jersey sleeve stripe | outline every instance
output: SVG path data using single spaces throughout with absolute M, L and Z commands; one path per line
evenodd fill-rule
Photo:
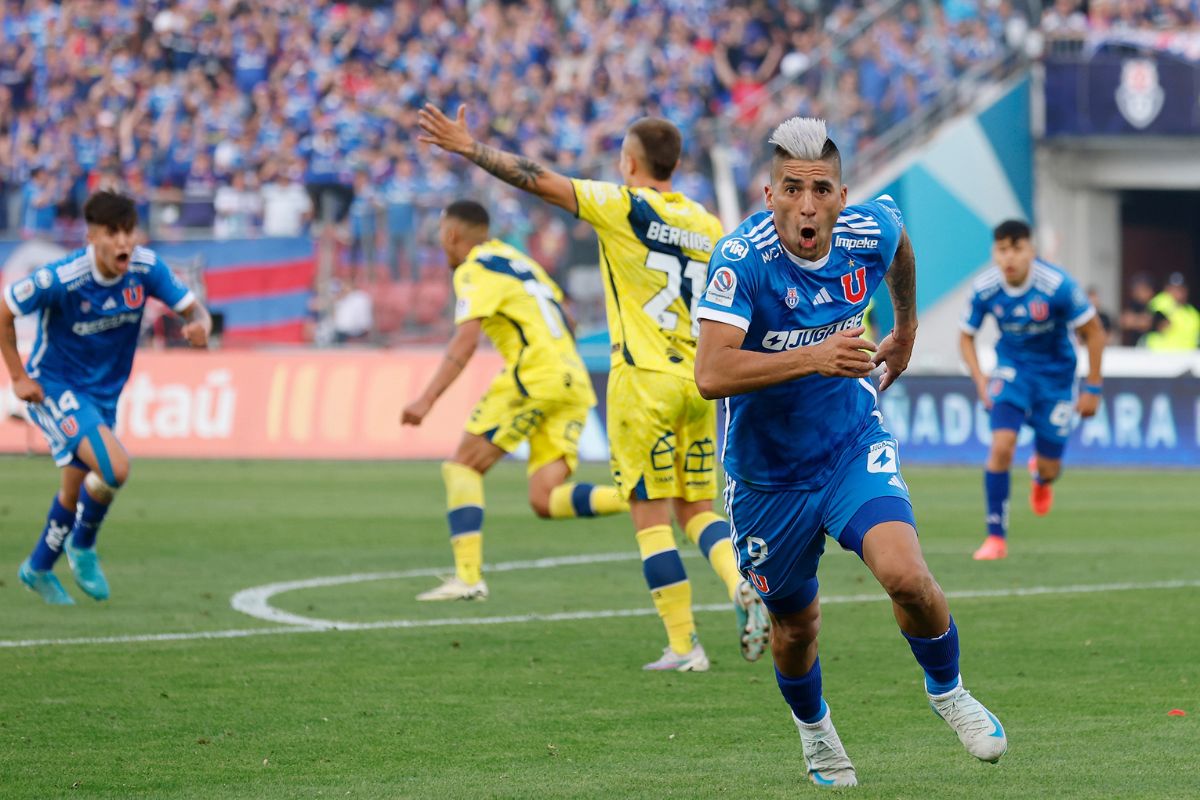
M 180 312 L 182 311 L 194 303 L 196 299 L 194 294 L 190 289 L 186 293 L 172 308 L 176 312 Z
M 15 283 L 9 285 L 4 292 L 4 298 L 14 317 L 18 317 L 22 316 L 24 312 L 20 309 L 13 293 Z
M 778 234 L 776 233 L 771 237 L 755 244 L 756 249 L 760 251 L 771 245 L 772 245 L 779 241 Z
M 745 234 L 745 238 L 753 238 L 762 231 L 762 229 L 773 221 L 773 215 L 768 215 L 765 219 Z
M 1086 310 L 1073 319 L 1068 322 L 1068 326 L 1072 329 L 1080 327 L 1090 321 L 1097 313 L 1096 309 L 1090 305 Z
M 744 331 L 748 330 L 751 321 L 741 316 L 731 313 L 705 307 L 700 307 L 697 312 L 698 319 L 706 319 L 734 326 Z
M 968 320 L 962 319 L 960 322 L 960 329 L 964 332 L 968 334 L 974 334 L 978 332 L 978 328 L 976 326 L 972 326 Z

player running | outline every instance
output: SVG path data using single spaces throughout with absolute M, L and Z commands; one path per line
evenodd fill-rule
M 442 465 L 456 573 L 439 586 L 416 596 L 421 601 L 486 599 L 489 590 L 482 576 L 483 475 L 503 456 L 529 440 L 529 501 L 538 517 L 558 519 L 613 514 L 628 508 L 614 487 L 568 482 L 577 465 L 579 437 L 596 398 L 561 305 L 563 294 L 541 266 L 511 246 L 489 237 L 490 218 L 485 208 L 476 202 L 461 199 L 446 207 L 440 223 L 440 240 L 453 271 L 456 329 L 441 364 L 422 394 L 403 409 L 402 424 L 420 425 L 439 397 L 451 386 L 473 356 L 482 330 L 507 363 L 474 409 L 454 457 Z
M 916 334 L 915 258 L 898 209 L 890 196 L 847 208 L 839 153 L 822 120 L 796 117 L 778 126 L 770 140 L 775 147 L 765 212 L 755 213 L 716 246 L 698 315 L 702 321 L 696 363 L 697 384 L 706 397 L 725 397 L 728 427 L 723 458 L 727 479 L 725 498 L 741 569 L 749 576 L 771 614 L 771 644 L 778 684 L 798 727 L 810 780 L 821 786 L 856 786 L 856 773 L 835 730 L 822 691 L 817 639 L 821 623 L 816 570 L 828 535 L 861 558 L 892 599 L 894 616 L 922 669 L 931 707 L 954 729 L 970 754 L 994 762 L 1006 751 L 1006 737 L 998 721 L 963 688 L 958 669 L 959 638 L 944 595 L 922 558 L 909 493 L 898 467 L 897 443 L 883 425 L 870 375 L 875 365 L 886 364 L 879 390 L 886 390 L 907 367 Z M 862 338 L 866 303 L 886 276 L 897 326 L 878 346 Z
M 187 320 L 182 332 L 193 347 L 206 347 L 211 329 L 210 315 L 151 249 L 134 246 L 137 217 L 133 199 L 103 190 L 91 196 L 84 205 L 88 246 L 35 271 L 33 275 L 9 286 L 0 305 L 0 351 L 12 380 L 14 394 L 26 403 L 31 419 L 42 429 L 61 472 L 61 486 L 52 503 L 44 530 L 31 555 L 19 566 L 19 580 L 51 605 L 70 605 L 74 602 L 51 570 L 64 549 L 78 586 L 96 601 L 109 598 L 109 586 L 94 548 L 99 528 L 117 492 L 129 476 L 130 458 L 113 433 L 118 398 L 131 370 L 146 298 L 156 297 Z M 40 327 L 30 359 L 22 366 L 16 343 L 14 317 L 40 312 Z
M 715 493 L 715 406 L 698 395 L 693 374 L 697 328 L 694 309 L 704 286 L 708 259 L 723 230 L 718 220 L 697 203 L 670 188 L 682 149 L 680 132 L 666 120 L 644 118 L 632 124 L 623 142 L 619 162 L 623 184 L 566 178 L 529 159 L 499 151 L 474 140 L 466 127 L 464 107 L 453 121 L 431 104 L 419 112 L 422 141 L 462 155 L 502 180 L 566 210 L 592 225 L 600 239 L 600 258 L 612 352 L 608 389 L 608 430 L 614 483 L 629 502 L 646 581 L 669 638 L 661 658 L 644 666 L 649 670 L 705 671 L 710 663 L 697 637 L 692 608 L 692 590 L 671 529 L 672 512 L 690 541 L 697 544 L 723 582 L 737 614 L 742 655 L 753 662 L 765 651 L 767 616 L 755 592 L 738 574 L 726 520 L 712 510 Z
M 1062 455 L 1077 413 L 1086 419 L 1097 412 L 1102 391 L 1101 360 L 1107 338 L 1096 312 L 1083 291 L 1066 272 L 1035 257 L 1030 226 L 1020 220 L 1009 220 L 994 228 L 994 263 L 975 282 L 962 323 L 960 348 L 981 400 L 990 411 L 992 442 L 984 474 L 987 538 L 973 556 L 975 560 L 994 560 L 1006 558 L 1010 469 L 1021 425 L 1029 424 L 1035 432 L 1030 503 L 1035 515 L 1049 514 L 1053 502 L 1052 483 L 1061 473 Z M 996 346 L 997 365 L 989 380 L 980 367 L 975 345 L 975 334 L 989 313 L 994 317 L 1001 333 Z M 1074 332 L 1087 343 L 1089 373 L 1077 400 L 1075 389 L 1076 358 Z

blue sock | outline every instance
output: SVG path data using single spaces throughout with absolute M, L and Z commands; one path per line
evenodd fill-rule
M 985 471 L 985 491 L 987 507 L 987 513 L 986 518 L 988 534 L 1006 538 L 1008 514 L 1008 503 L 1010 491 L 1010 475 L 1008 471 L 1000 472 Z
M 798 678 L 792 678 L 782 675 L 776 667 L 775 672 L 780 691 L 795 715 L 801 722 L 810 724 L 818 722 L 826 715 L 827 707 L 822 695 L 822 683 L 819 657 L 807 674 Z
M 934 695 L 943 694 L 955 688 L 959 680 L 959 642 L 957 628 L 951 616 L 949 630 L 940 636 L 930 639 L 911 636 L 902 631 L 918 663 L 924 671 L 927 691 Z
M 89 548 L 94 547 L 100 526 L 110 506 L 100 503 L 91 497 L 85 488 L 81 493 L 77 516 L 72 531 L 72 546 L 78 548 Z
M 43 571 L 52 569 L 62 551 L 63 541 L 70 531 L 75 518 L 75 512 L 64 507 L 56 494 L 49 511 L 45 527 L 30 557 L 30 565 L 34 570 Z

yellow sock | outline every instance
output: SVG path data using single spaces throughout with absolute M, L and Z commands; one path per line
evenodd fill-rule
M 483 485 L 483 476 L 467 466 L 453 462 L 445 462 L 442 466 L 442 474 L 446 488 L 449 528 L 457 575 L 464 583 L 475 584 L 481 580 L 482 561 Z
M 456 536 L 451 539 L 451 544 L 454 556 L 457 577 L 465 583 L 470 584 L 477 584 L 482 578 L 482 533 L 476 533 Z
M 699 546 L 702 553 L 708 560 L 715 573 L 725 583 L 729 597 L 733 600 L 738 584 L 743 580 L 737 568 L 736 558 L 730 537 L 730 528 L 727 520 L 713 512 L 707 511 L 699 513 L 689 521 L 685 530 L 688 539 Z
M 643 563 L 643 570 L 653 601 L 666 629 L 670 646 L 673 651 L 680 654 L 689 652 L 694 646 L 696 630 L 692 610 L 692 592 L 670 525 L 660 525 L 638 531 L 636 536 Z
M 575 483 L 569 482 L 560 485 L 551 490 L 549 501 L 550 515 L 553 519 L 602 516 L 628 511 L 628 503 L 622 500 L 616 488 L 612 486 L 598 486 L 586 483 Z

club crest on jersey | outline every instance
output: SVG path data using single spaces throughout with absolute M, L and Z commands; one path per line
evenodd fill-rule
M 1049 315 L 1049 308 L 1048 303 L 1041 299 L 1036 299 L 1030 302 L 1029 307 L 1030 317 L 1036 321 L 1044 321 Z
M 80 303 L 80 309 L 81 313 L 89 313 L 92 307 L 90 301 L 86 300 L 82 300 Z
M 841 281 L 846 301 L 852 304 L 860 303 L 865 297 L 867 292 L 867 286 L 865 276 L 865 267 L 859 267 L 851 273 L 847 273 L 841 277 Z M 853 269 L 853 261 L 851 261 L 851 266 Z
M 796 287 L 788 287 L 785 294 L 784 302 L 789 309 L 795 309 L 799 302 L 799 296 Z
M 59 424 L 61 431 L 68 437 L 74 437 L 79 431 L 78 423 L 73 414 L 64 418 Z
M 144 288 L 140 285 L 136 285 L 125 288 L 122 293 L 126 306 L 131 309 L 136 309 L 141 307 L 144 302 Z

